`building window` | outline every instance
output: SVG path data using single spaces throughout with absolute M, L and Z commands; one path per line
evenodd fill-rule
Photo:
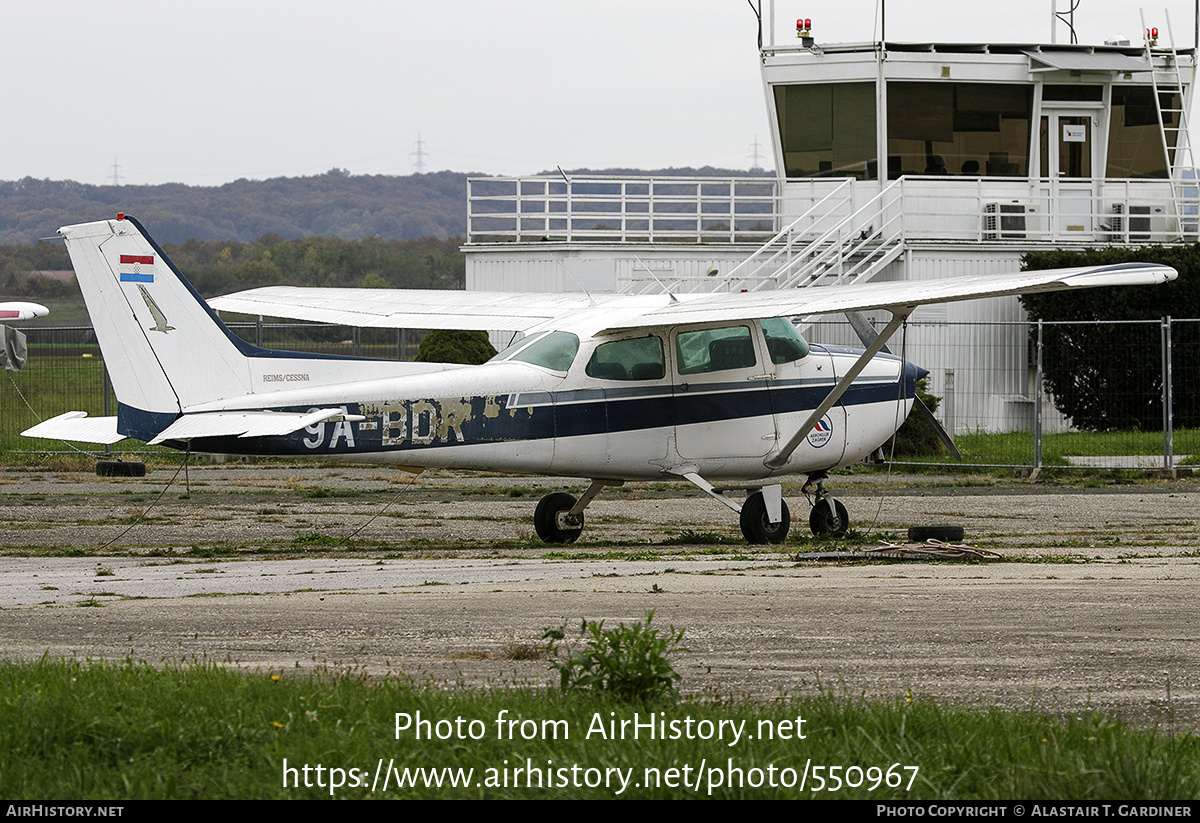
M 823 176 L 877 179 L 876 162 L 876 102 L 872 82 L 775 86 L 774 93 L 786 178 Z
M 1110 178 L 1165 178 L 1169 176 L 1152 88 L 1148 86 L 1136 87 L 1113 86 L 1106 174 Z M 1161 102 L 1165 118 L 1169 118 L 1167 136 L 1169 144 L 1174 147 L 1177 124 L 1173 115 L 1168 109 L 1180 110 L 1178 95 L 1163 93 Z
M 991 84 L 954 83 L 892 82 L 887 85 L 888 179 L 895 179 L 903 175 L 1024 176 L 1028 175 L 1028 157 L 1032 103 L 1032 86 Z

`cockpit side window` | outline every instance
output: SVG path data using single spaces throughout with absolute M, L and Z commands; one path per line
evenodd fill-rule
M 696 374 L 753 367 L 757 364 L 750 328 L 742 325 L 723 328 L 682 332 L 676 335 L 677 368 L 680 375 Z
M 629 381 L 662 379 L 665 375 L 665 364 L 662 341 L 653 335 L 648 337 L 611 341 L 597 346 L 585 369 L 586 375 L 599 379 Z
M 772 361 L 776 365 L 795 361 L 803 358 L 809 354 L 809 344 L 787 317 L 761 320 L 761 324 L 767 348 Z

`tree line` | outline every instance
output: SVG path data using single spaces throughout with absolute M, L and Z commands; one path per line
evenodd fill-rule
M 289 241 L 268 233 L 254 242 L 189 240 L 183 244 L 161 243 L 164 252 L 203 296 L 208 297 L 261 286 L 278 285 L 368 288 L 460 289 L 464 287 L 465 258 L 459 249 L 462 239 L 425 237 L 413 240 L 384 240 L 374 237 L 354 241 L 332 237 L 307 237 Z M 42 241 L 32 245 L 0 245 L 0 292 L 8 298 L 52 299 L 68 297 L 79 292 L 75 283 L 65 283 L 30 272 L 72 269 L 63 242 Z

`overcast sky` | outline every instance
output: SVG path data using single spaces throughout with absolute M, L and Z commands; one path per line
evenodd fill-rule
M 53 3 L 11 2 L 0 5 L 0 67 L 3 126 L 0 136 L 0 181 L 31 177 L 109 183 L 115 157 L 123 183 L 221 184 L 235 179 L 309 175 L 340 167 L 356 174 L 409 174 L 420 134 L 427 168 L 516 175 L 554 168 L 711 166 L 749 168 L 756 138 L 766 159 L 769 137 L 756 51 L 756 20 L 747 0 L 442 0 L 412 1 L 208 0 L 197 2 L 59 0 Z M 1050 42 L 1051 0 L 1015 0 L 985 5 L 957 0 L 891 0 L 886 4 L 889 41 Z M 818 42 L 868 41 L 878 37 L 878 0 L 840 0 L 836 3 L 776 2 L 777 39 L 793 41 L 796 16 L 810 16 Z M 1082 0 L 1075 19 L 1080 41 L 1098 43 L 1118 32 L 1140 45 L 1138 5 L 1120 0 Z M 1159 3 L 1147 11 L 1147 23 L 1165 29 L 1164 5 L 1170 10 L 1178 47 L 1193 46 L 1193 0 Z

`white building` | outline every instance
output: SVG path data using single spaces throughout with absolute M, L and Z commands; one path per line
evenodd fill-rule
M 763 82 L 772 130 L 775 177 L 719 178 L 549 177 L 471 179 L 468 186 L 467 289 L 550 291 L 611 290 L 628 292 L 795 288 L 866 279 L 923 279 L 1018 270 L 1024 252 L 1056 248 L 1197 241 L 1197 196 L 1187 123 L 1195 54 L 1168 46 L 898 43 L 823 44 L 807 37 L 784 44 L 766 42 L 761 51 Z M 1026 328 L 992 323 L 1025 319 L 1015 298 L 919 309 L 904 343 L 906 357 L 931 370 L 931 390 L 944 395 L 950 374 L 956 397 L 953 428 L 1015 429 L 1030 425 L 1036 388 Z M 818 327 L 806 331 L 814 340 L 858 344 L 847 330 Z

